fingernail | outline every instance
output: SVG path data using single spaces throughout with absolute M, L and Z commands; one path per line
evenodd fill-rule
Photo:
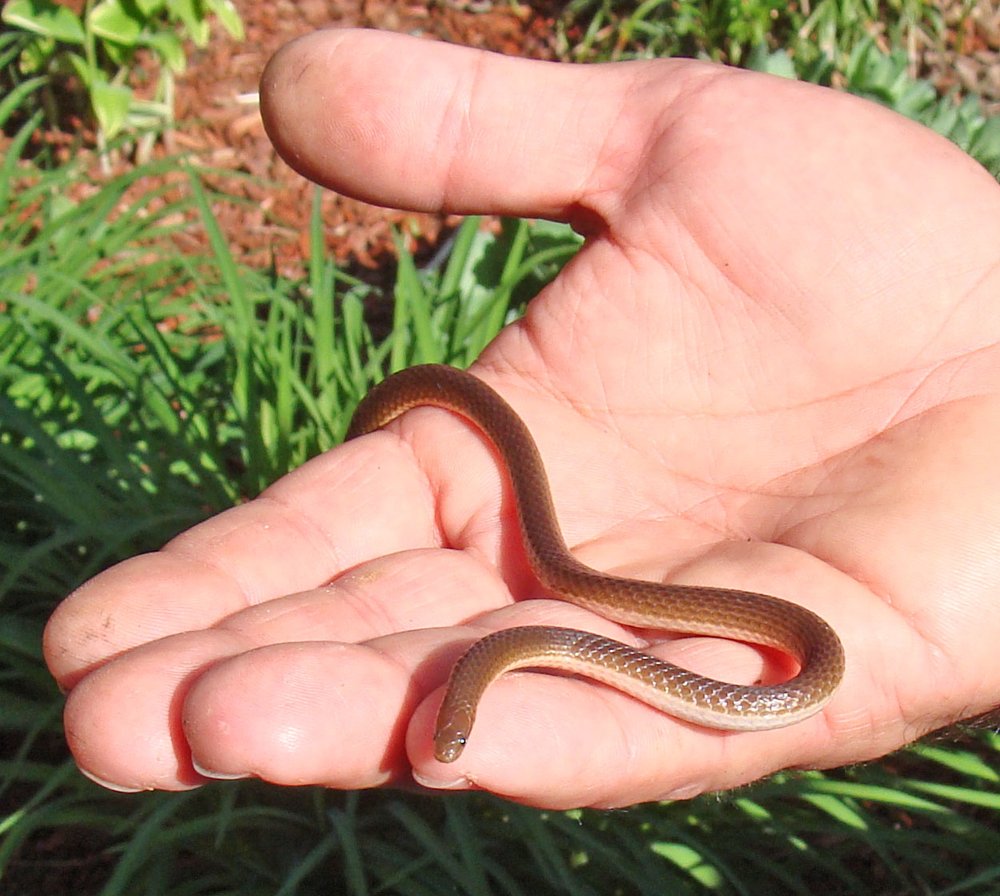
M 103 779 L 89 771 L 83 768 L 78 766 L 80 773 L 85 777 L 102 787 L 108 790 L 120 793 L 136 793 L 143 792 L 150 788 L 134 787 L 129 787 Z
M 206 768 L 192 758 L 192 765 L 196 772 L 206 778 L 214 780 L 225 781 L 248 779 L 254 777 L 251 774 L 242 772 L 234 773 L 221 772 Z
M 467 776 L 457 776 L 451 779 L 433 778 L 414 772 L 413 777 L 414 781 L 424 787 L 437 790 L 460 789 L 469 789 L 471 782 Z

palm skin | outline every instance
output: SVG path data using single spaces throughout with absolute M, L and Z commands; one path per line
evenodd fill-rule
M 66 733 L 81 769 L 112 787 L 182 789 L 212 777 L 258 776 L 277 783 L 359 787 L 415 782 L 427 788 L 478 787 L 544 807 L 613 806 L 734 786 L 785 767 L 825 767 L 868 759 L 1000 702 L 1000 466 L 994 461 L 1000 437 L 1000 189 L 987 173 L 944 140 L 874 105 L 819 88 L 684 60 L 586 68 L 527 62 L 386 34 L 331 30 L 289 44 L 269 65 L 262 82 L 262 112 L 279 152 L 303 174 L 345 193 L 403 208 L 540 216 L 569 221 L 589 238 L 577 257 L 473 367 L 521 413 L 540 444 L 566 540 L 581 561 L 632 577 L 758 590 L 803 603 L 830 621 L 846 645 L 847 676 L 826 711 L 792 728 L 738 735 L 688 726 L 594 683 L 532 672 L 507 675 L 487 691 L 469 747 L 454 766 L 434 761 L 430 734 L 446 671 L 471 640 L 497 627 L 536 623 L 578 626 L 644 645 L 639 635 L 539 593 L 524 562 L 502 470 L 475 430 L 443 410 L 415 410 L 385 430 L 329 451 L 273 485 L 261 497 L 193 528 L 156 553 L 134 558 L 96 577 L 58 607 L 45 634 L 46 657 L 67 696 Z M 656 644 L 654 653 L 729 681 L 773 680 L 789 673 L 785 660 L 739 644 L 689 637 Z

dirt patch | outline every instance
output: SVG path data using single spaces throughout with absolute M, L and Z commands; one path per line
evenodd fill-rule
M 314 187 L 279 159 L 264 132 L 256 103 L 259 75 L 270 56 L 287 41 L 323 27 L 369 27 L 408 33 L 515 55 L 553 59 L 554 23 L 542 5 L 401 3 L 384 0 L 283 0 L 265 4 L 235 0 L 246 29 L 246 39 L 239 43 L 220 33 L 206 49 L 193 52 L 186 74 L 178 81 L 176 115 L 182 126 L 167 140 L 167 150 L 194 150 L 206 166 L 252 174 L 251 180 L 226 182 L 226 190 L 253 201 L 245 206 L 218 209 L 220 224 L 241 259 L 256 266 L 274 264 L 283 274 L 298 271 L 308 252 L 308 223 Z M 325 191 L 322 202 L 328 247 L 341 265 L 376 269 L 393 251 L 392 228 L 402 233 L 412 249 L 435 243 L 442 228 L 452 223 L 439 216 L 406 213 L 378 208 Z

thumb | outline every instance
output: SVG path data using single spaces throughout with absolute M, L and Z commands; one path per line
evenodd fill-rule
M 423 211 L 482 212 L 563 219 L 578 214 L 594 185 L 613 193 L 634 166 L 648 122 L 622 123 L 624 99 L 637 70 L 630 66 L 583 67 L 531 61 L 384 32 L 360 30 L 330 30 L 313 33 L 284 46 L 269 63 L 261 78 L 261 110 L 267 132 L 281 156 L 302 175 L 326 187 L 377 204 Z

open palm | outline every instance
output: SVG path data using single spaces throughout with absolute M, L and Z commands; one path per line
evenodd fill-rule
M 570 265 L 486 351 L 474 368 L 521 413 L 540 444 L 566 540 L 584 563 L 626 576 L 763 591 L 804 604 L 831 622 L 846 645 L 848 674 L 825 712 L 789 729 L 735 734 L 687 726 L 598 684 L 535 673 L 509 675 L 487 691 L 470 745 L 454 766 L 433 761 L 430 728 L 447 670 L 470 641 L 495 627 L 542 622 L 586 628 L 644 645 L 639 635 L 540 593 L 525 565 L 502 472 L 475 430 L 442 410 L 415 410 L 389 428 L 316 457 L 253 501 L 190 530 L 159 552 L 122 563 L 85 585 L 57 610 L 46 633 L 47 661 L 68 695 L 66 731 L 81 768 L 112 787 L 181 789 L 214 777 L 254 775 L 279 783 L 361 787 L 414 780 L 427 787 L 477 786 L 541 806 L 617 805 L 732 786 L 788 766 L 821 767 L 867 759 L 1000 702 L 1000 465 L 994 460 L 1000 439 L 1000 187 L 975 163 L 931 133 L 873 105 L 820 88 L 683 60 L 583 68 L 526 62 L 391 35 L 348 31 L 318 33 L 284 48 L 265 72 L 261 101 L 267 127 L 283 156 L 307 176 L 354 196 L 397 207 L 551 217 L 572 222 L 589 240 Z M 656 645 L 653 652 L 714 677 L 743 681 L 782 677 L 782 658 L 734 643 L 687 637 Z

